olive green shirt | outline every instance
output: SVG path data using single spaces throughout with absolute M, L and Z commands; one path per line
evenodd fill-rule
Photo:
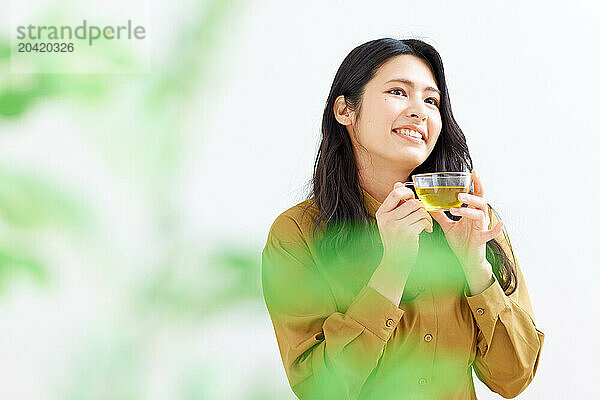
M 481 293 L 470 296 L 462 268 L 446 242 L 432 242 L 429 232 L 420 233 L 418 257 L 406 284 L 400 304 L 396 305 L 366 283 L 381 261 L 382 251 L 381 240 L 373 246 L 355 249 L 357 255 L 336 264 L 319 256 L 312 237 L 311 222 L 316 216 L 314 201 L 309 199 L 288 209 L 277 217 L 271 227 L 262 255 L 262 282 L 264 298 L 273 324 L 284 368 L 292 390 L 301 400 L 324 399 L 414 399 L 459 400 L 476 399 L 471 370 L 491 390 L 509 399 L 524 391 L 535 375 L 545 334 L 537 329 L 525 281 L 505 230 L 496 239 L 510 258 L 517 273 L 517 290 L 507 296 L 496 279 Z M 364 206 L 376 229 L 375 213 L 381 204 L 363 190 Z M 498 221 L 498 216 L 490 210 L 490 230 Z M 434 228 L 443 235 L 440 226 L 434 221 Z

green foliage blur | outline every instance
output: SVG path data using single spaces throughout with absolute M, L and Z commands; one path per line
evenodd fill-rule
M 87 189 L 25 164 L 17 165 L 0 160 L 0 305 L 13 287 L 24 282 L 40 294 L 58 289 L 66 272 L 48 256 L 47 243 L 59 242 L 91 259 L 80 267 L 84 275 L 95 276 L 94 264 L 109 266 L 100 275 L 110 285 L 120 284 L 118 292 L 106 292 L 106 296 L 114 296 L 118 310 L 102 324 L 88 328 L 64 355 L 65 364 L 56 369 L 49 398 L 68 399 L 146 399 L 148 381 L 153 377 L 147 366 L 157 342 L 169 337 L 171 329 L 184 322 L 202 330 L 208 318 L 246 303 L 262 303 L 259 279 L 260 250 L 234 241 L 203 247 L 185 233 L 173 196 L 176 179 L 183 171 L 189 146 L 203 132 L 190 132 L 182 123 L 192 98 L 200 96 L 216 73 L 210 69 L 221 50 L 221 43 L 228 33 L 226 27 L 238 18 L 250 4 L 236 0 L 206 0 L 186 11 L 197 16 L 175 25 L 178 31 L 171 47 L 153 61 L 152 73 L 135 75 L 101 74 L 10 74 L 10 39 L 0 36 L 0 138 L 9 138 L 20 125 L 34 116 L 46 105 L 62 107 L 75 116 L 100 115 L 80 137 L 99 151 L 109 168 L 135 176 L 135 189 L 142 195 L 136 200 L 151 210 L 152 242 L 147 245 L 161 255 L 147 262 L 143 253 L 129 257 L 145 267 L 139 272 L 127 273 L 128 265 L 119 264 L 118 250 L 102 231 L 106 221 L 90 201 Z M 180 363 L 181 376 L 173 378 L 172 398 L 193 399 L 219 398 L 210 386 L 222 371 L 213 367 L 215 360 L 208 358 Z M 253 387 L 246 391 L 247 399 L 275 399 L 264 378 L 254 380 Z

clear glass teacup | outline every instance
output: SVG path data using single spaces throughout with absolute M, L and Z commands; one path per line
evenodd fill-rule
M 404 182 L 404 185 L 413 185 L 418 198 L 422 200 L 424 206 L 427 211 L 442 210 L 448 210 L 453 207 L 460 207 L 463 203 L 458 198 L 458 193 L 469 193 L 471 186 L 471 172 L 436 172 L 434 173 L 428 173 L 413 175 L 413 182 Z

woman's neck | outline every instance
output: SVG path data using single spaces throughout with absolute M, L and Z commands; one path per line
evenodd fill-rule
M 381 204 L 393 189 L 396 182 L 406 182 L 408 179 L 412 170 L 383 168 L 377 168 L 372 165 L 359 169 L 359 180 L 361 187 L 365 190 L 375 199 Z

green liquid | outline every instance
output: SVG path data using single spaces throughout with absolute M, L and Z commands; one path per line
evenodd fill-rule
M 453 207 L 460 207 L 463 203 L 458 198 L 458 193 L 468 193 L 470 187 L 456 186 L 449 187 L 445 186 L 440 186 L 436 187 L 415 187 L 418 198 L 421 199 L 426 210 L 432 210 L 441 209 L 448 210 Z

